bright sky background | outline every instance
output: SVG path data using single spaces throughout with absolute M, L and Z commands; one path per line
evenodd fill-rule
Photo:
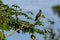
M 54 26 L 56 27 L 53 29 L 59 28 L 60 25 L 59 24 L 57 21 L 59 21 L 58 17 L 55 15 L 54 17 L 51 7 L 54 5 L 60 4 L 60 0 L 3 0 L 6 5 L 7 3 L 10 7 L 12 4 L 16 4 L 19 5 L 22 9 L 24 11 L 29 11 L 29 10 L 33 12 L 34 14 L 35 15 L 31 17 L 35 17 L 37 13 L 39 10 L 40 9 L 42 9 L 43 13 L 47 18 L 51 18 L 52 19 L 56 22 Z M 15 33 L 15 34 L 10 37 L 7 38 L 7 40 L 30 40 L 30 34 L 27 33 L 25 34 L 20 33 L 20 34 Z M 42 35 L 36 34 L 35 35 L 38 40 L 44 40 Z M 13 32 L 12 30 L 11 32 Z M 57 18 L 57 19 L 56 20 L 56 18 Z M 57 25 L 58 25 L 58 26 L 57 27 Z M 56 31 L 56 30 L 55 29 L 55 31 Z

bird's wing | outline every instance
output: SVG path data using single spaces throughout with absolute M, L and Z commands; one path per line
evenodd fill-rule
M 38 12 L 38 14 L 36 16 L 35 21 L 38 20 L 39 17 L 40 19 L 41 13 L 42 12 Z

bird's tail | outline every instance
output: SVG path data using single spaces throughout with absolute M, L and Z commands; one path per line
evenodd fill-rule
M 35 18 L 35 22 L 37 19 L 38 18 Z

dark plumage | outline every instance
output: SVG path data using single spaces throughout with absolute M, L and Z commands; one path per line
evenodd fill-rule
M 31 38 L 36 38 L 32 33 Z
M 39 20 L 41 18 L 42 10 L 39 10 L 38 14 L 36 16 L 35 21 Z

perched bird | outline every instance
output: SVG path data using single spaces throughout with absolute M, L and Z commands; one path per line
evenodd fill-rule
M 35 40 L 36 37 L 32 34 L 31 37 L 31 39 Z
M 39 10 L 38 14 L 36 16 L 35 21 L 39 20 L 40 19 L 41 19 L 42 14 L 42 10 Z

